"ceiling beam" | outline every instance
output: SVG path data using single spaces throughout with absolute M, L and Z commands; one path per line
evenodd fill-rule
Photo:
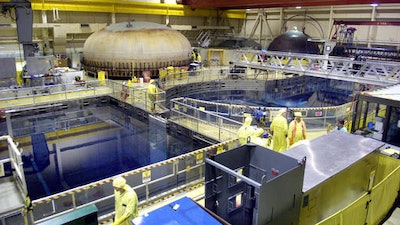
M 380 4 L 389 4 L 400 3 L 400 0 L 228 0 L 230 1 L 222 0 L 183 0 L 182 3 L 188 5 L 190 5 L 192 9 L 208 8 L 221 9 L 241 9 L 262 8 L 266 8 L 295 7 L 300 6 L 304 7 L 309 6 L 323 6 L 342 5 L 369 4 L 373 3 Z

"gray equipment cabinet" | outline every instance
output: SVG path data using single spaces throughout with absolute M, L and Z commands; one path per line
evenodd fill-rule
M 298 224 L 302 196 L 302 192 L 305 164 L 305 158 L 299 161 L 295 159 L 262 147 L 257 145 L 247 144 L 226 152 L 211 157 L 206 159 L 205 184 L 205 206 L 210 210 L 228 222 L 233 225 L 269 225 Z

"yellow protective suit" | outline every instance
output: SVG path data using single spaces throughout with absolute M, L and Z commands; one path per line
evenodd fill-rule
M 157 88 L 155 84 L 154 85 L 154 80 L 150 80 L 150 82 L 147 89 L 148 98 L 150 106 L 150 110 L 152 111 L 155 110 L 155 103 L 157 99 Z
M 297 142 L 306 139 L 306 126 L 304 122 L 301 118 L 296 117 L 296 119 L 290 122 L 289 127 L 288 133 L 289 145 L 292 145 Z
M 270 132 L 272 135 L 272 148 L 274 151 L 281 152 L 287 150 L 287 142 L 288 128 L 288 124 L 287 119 L 283 116 L 286 112 L 286 110 L 280 110 L 276 116 L 274 118 L 270 126 Z
M 201 59 L 202 61 L 201 57 L 200 53 L 199 53 L 196 51 L 192 51 L 192 61 L 197 63 L 201 63 Z
M 239 143 L 242 145 L 246 144 L 249 141 L 255 144 L 265 147 L 267 146 L 267 139 L 261 137 L 264 132 L 265 131 L 261 128 L 256 128 L 251 126 L 252 121 L 252 117 L 248 116 L 249 117 L 246 117 L 244 122 L 242 126 L 240 127 L 238 131 L 238 135 Z
M 249 137 L 251 136 L 251 132 L 250 128 L 249 128 L 252 122 L 252 118 L 250 117 L 246 117 L 244 122 L 242 126 L 240 127 L 238 131 L 238 136 L 239 142 L 242 146 L 243 145 L 247 143 L 248 136 Z
M 114 192 L 115 196 L 115 219 L 113 225 L 131 225 L 131 220 L 138 216 L 138 198 L 136 192 L 127 184 L 125 179 L 121 177 L 117 177 L 113 182 L 113 186 L 116 188 Z

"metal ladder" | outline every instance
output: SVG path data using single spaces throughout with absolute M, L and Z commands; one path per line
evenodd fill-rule
M 400 79 L 400 62 L 384 61 L 373 60 L 357 61 L 350 58 L 321 55 L 272 51 L 242 50 L 237 50 L 234 54 L 232 61 L 232 65 L 261 70 L 281 71 L 285 74 L 292 74 L 313 76 L 331 79 L 337 79 L 355 82 L 363 84 L 380 85 L 384 86 L 399 83 Z

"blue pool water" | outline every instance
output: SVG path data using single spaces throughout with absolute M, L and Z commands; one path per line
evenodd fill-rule
M 340 94 L 334 92 L 332 93 L 324 91 L 313 92 L 295 95 L 289 97 L 277 98 L 269 96 L 264 92 L 260 91 L 250 91 L 236 90 L 234 91 L 219 91 L 196 94 L 189 95 L 188 97 L 201 100 L 210 101 L 228 104 L 243 105 L 253 106 L 270 107 L 288 107 L 293 108 L 310 107 L 333 106 L 340 105 L 348 102 L 349 98 L 347 93 Z
M 81 115 L 79 119 L 71 120 L 68 129 L 55 130 L 50 128 L 50 124 L 57 127 L 64 126 L 67 112 L 57 112 L 58 118 L 47 115 L 40 119 L 31 117 L 24 122 L 31 121 L 34 126 L 30 127 L 31 134 L 19 138 L 24 138 L 32 142 L 31 150 L 27 145 L 24 149 L 23 158 L 27 185 L 31 199 L 36 199 L 67 190 L 76 187 L 87 184 L 173 157 L 207 146 L 209 144 L 183 136 L 178 137 L 170 134 L 165 127 L 151 120 L 145 121 L 126 114 L 114 106 L 97 106 L 92 108 L 79 110 L 73 115 Z M 55 115 L 54 111 L 49 115 Z M 19 124 L 15 123 L 15 128 Z M 71 124 L 76 124 L 72 128 Z

